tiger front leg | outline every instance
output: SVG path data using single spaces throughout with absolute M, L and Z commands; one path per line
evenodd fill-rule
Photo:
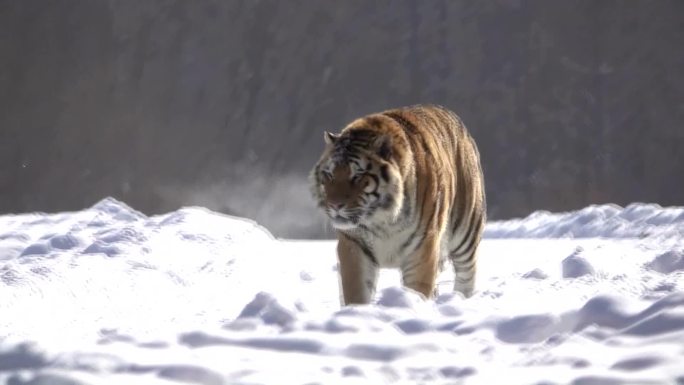
M 434 237 L 427 237 L 419 247 L 406 261 L 401 267 L 402 273 L 402 279 L 404 286 L 412 289 L 422 294 L 428 299 L 433 297 L 436 293 L 436 280 L 439 270 L 440 261 L 439 254 L 439 238 Z
M 338 242 L 337 250 L 338 256 L 340 281 L 342 289 L 343 297 L 342 305 L 357 304 L 369 304 L 375 293 L 378 274 L 378 267 L 371 261 L 371 257 L 366 254 L 357 243 L 345 236 L 341 236 Z

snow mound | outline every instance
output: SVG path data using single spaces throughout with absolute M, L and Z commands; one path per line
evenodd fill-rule
M 654 260 L 646 264 L 646 268 L 655 271 L 665 274 L 670 274 L 679 271 L 684 271 L 684 251 L 680 250 L 671 250 L 667 252 L 657 256 Z
M 648 382 L 638 372 L 651 368 L 658 368 L 670 373 L 684 373 L 677 365 L 684 357 L 680 344 L 684 336 L 684 292 L 671 294 L 644 307 L 642 303 L 610 295 L 596 295 L 579 308 L 560 313 L 546 312 L 505 316 L 489 316 L 463 306 L 465 301 L 457 296 L 442 298 L 441 303 L 423 300 L 412 291 L 397 286 L 382 289 L 375 304 L 350 306 L 328 315 L 318 316 L 293 308 L 287 311 L 288 323 L 272 322 L 272 316 L 261 310 L 278 301 L 272 294 L 260 293 L 245 308 L 240 317 L 242 321 L 250 319 L 258 326 L 254 328 L 191 332 L 181 336 L 179 343 L 192 349 L 237 347 L 308 355 L 310 361 L 317 357 L 327 357 L 332 372 L 338 372 L 341 377 L 356 376 L 369 380 L 368 364 L 409 362 L 418 358 L 433 363 L 432 369 L 425 369 L 418 375 L 417 368 L 395 373 L 398 377 L 429 381 L 447 381 L 454 378 L 481 377 L 476 383 L 488 383 L 486 372 L 493 369 L 490 361 L 495 352 L 511 354 L 509 359 L 530 370 L 536 367 L 543 378 L 551 380 L 555 372 L 542 370 L 546 365 L 556 365 L 557 369 L 581 383 L 587 378 L 602 378 L 598 383 L 621 383 L 634 378 Z M 446 315 L 439 309 L 447 304 L 461 306 L 462 312 Z M 585 342 L 589 340 L 596 354 L 590 360 L 582 349 Z M 509 383 L 530 383 L 519 372 Z M 366 364 L 354 365 L 345 364 L 349 359 Z M 452 357 L 459 357 L 459 366 L 453 366 Z M 644 341 L 658 349 L 643 348 Z M 562 371 L 563 365 L 569 365 L 569 372 Z M 381 305 L 390 298 L 390 306 Z
M 98 254 L 114 257 L 155 240 L 162 233 L 175 233 L 176 238 L 193 242 L 214 242 L 219 238 L 230 239 L 234 244 L 260 239 L 272 240 L 273 236 L 268 231 L 251 220 L 219 214 L 200 207 L 188 207 L 168 214 L 149 217 L 112 198 L 106 198 L 87 209 L 79 212 L 54 214 L 38 213 L 0 216 L 0 240 L 4 241 L 0 247 L 0 259 L 11 259 L 18 256 L 31 256 L 44 257 L 57 253 L 69 251 L 79 255 L 90 254 Z M 202 232 L 189 231 L 185 229 L 201 229 Z
M 575 252 L 566 258 L 562 262 L 562 270 L 564 278 L 577 278 L 582 276 L 591 275 L 595 273 L 594 269 L 588 260 L 581 255 L 583 249 L 580 247 L 575 250 Z
M 633 335 L 644 336 L 665 335 L 673 332 L 684 333 L 684 292 L 677 292 L 660 299 L 641 311 L 630 311 L 624 300 L 613 296 L 597 296 L 589 300 L 578 312 L 574 330 L 584 329 L 590 325 L 594 328 L 591 333 L 596 337 L 596 327 L 604 328 L 604 334 L 601 338 L 618 335 Z
M 237 266 L 250 265 L 264 256 L 262 251 L 276 241 L 270 233 L 252 221 L 218 214 L 202 208 L 187 207 L 168 214 L 148 217 L 110 197 L 80 212 L 51 214 L 37 213 L 0 216 L 0 287 L 0 309 L 14 309 L 17 316 L 0 319 L 0 329 L 13 331 L 12 336 L 48 336 L 66 339 L 85 337 L 77 329 L 68 327 L 73 321 L 70 314 L 80 314 L 83 330 L 96 329 L 98 324 L 115 325 L 119 328 L 139 328 L 143 323 L 152 331 L 156 322 L 167 322 L 172 319 L 190 322 L 204 319 L 211 312 L 226 311 L 218 295 L 197 290 L 187 290 L 187 286 L 213 288 L 226 287 L 226 279 Z M 129 315 L 134 313 L 149 315 L 141 321 Z M 46 325 L 30 320 L 45 316 Z M 176 309 L 185 307 L 187 314 L 178 315 Z M 66 332 L 60 337 L 59 328 L 65 328 Z
M 588 239 L 484 239 L 480 249 L 476 290 L 470 299 L 453 292 L 453 272 L 447 268 L 438 278 L 437 298 L 429 300 L 402 285 L 398 271 L 380 271 L 378 291 L 371 304 L 340 307 L 334 241 L 279 241 L 254 222 L 190 207 L 150 218 L 111 198 L 76 213 L 0 215 L 0 384 L 143 385 L 202 384 L 378 384 L 382 383 L 497 384 L 505 377 L 507 384 L 616 384 L 684 383 L 684 243 L 673 235 L 679 231 L 681 213 L 648 205 L 591 207 L 568 215 L 536 213 L 544 221 L 529 221 L 518 234 L 590 234 Z M 656 233 L 632 239 L 630 231 L 648 225 Z M 600 239 L 596 234 L 611 234 L 619 239 Z
M 546 211 L 537 211 L 524 218 L 489 222 L 486 226 L 484 238 L 591 238 L 595 237 L 612 238 L 678 237 L 684 237 L 684 207 L 670 207 L 664 208 L 656 204 L 634 203 L 623 208 L 614 204 L 592 205 L 580 210 L 562 213 L 553 213 Z

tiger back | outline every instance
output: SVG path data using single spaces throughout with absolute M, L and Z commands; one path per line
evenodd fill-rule
M 454 289 L 469 297 L 474 289 L 478 248 L 486 219 L 486 203 L 483 175 L 477 146 L 458 116 L 444 107 L 429 105 L 416 105 L 371 114 L 355 120 L 346 126 L 339 134 L 324 133 L 325 148 L 321 157 L 310 173 L 312 195 L 337 232 L 337 251 L 343 304 L 369 303 L 375 292 L 379 268 L 399 268 L 403 284 L 429 298 L 435 293 L 436 279 L 445 261 L 450 261 L 454 270 Z

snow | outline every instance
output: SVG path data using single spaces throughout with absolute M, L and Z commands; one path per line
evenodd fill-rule
M 684 383 L 684 208 L 646 204 L 592 206 L 569 213 L 535 212 L 526 218 L 488 223 L 481 249 L 476 293 L 469 300 L 451 292 L 452 278 L 448 269 L 438 278 L 440 296 L 428 301 L 399 285 L 399 274 L 392 270 L 383 271 L 373 305 L 341 307 L 333 241 L 278 240 L 253 221 L 219 214 L 197 206 L 150 218 L 109 197 L 86 210 L 53 214 L 33 213 L 0 216 L 0 382 L 13 385 L 146 384 L 417 384 L 651 384 Z
M 547 211 L 536 211 L 525 218 L 499 221 L 488 224 L 485 233 L 486 238 L 595 238 L 599 237 L 616 238 L 639 238 L 659 236 L 684 238 L 684 207 L 672 207 L 664 208 L 656 204 L 633 203 L 623 208 L 615 204 L 593 205 L 578 211 L 562 213 L 551 213 Z

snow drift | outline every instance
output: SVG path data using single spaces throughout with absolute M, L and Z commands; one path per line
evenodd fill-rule
M 0 381 L 10 384 L 341 384 L 418 383 L 465 384 L 655 384 L 684 382 L 684 209 L 645 204 L 592 206 L 575 212 L 557 214 L 537 212 L 524 219 L 489 223 L 481 250 L 476 294 L 467 300 L 451 292 L 452 281 L 448 270 L 439 277 L 440 296 L 430 302 L 401 287 L 396 271 L 383 271 L 374 304 L 339 308 L 334 242 L 277 240 L 256 223 L 194 207 L 150 218 L 111 198 L 82 211 L 69 213 L 0 215 Z
M 536 211 L 525 218 L 493 222 L 486 225 L 485 238 L 594 238 L 598 237 L 613 238 L 675 237 L 684 237 L 684 207 L 674 207 L 664 208 L 656 204 L 634 203 L 623 208 L 615 204 L 593 205 L 577 211 L 562 213 L 553 213 L 546 211 Z

